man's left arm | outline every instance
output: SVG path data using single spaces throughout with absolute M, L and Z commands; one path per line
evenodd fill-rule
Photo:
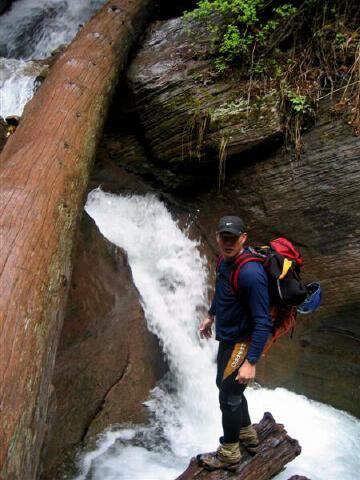
M 249 383 L 254 381 L 256 372 L 256 364 L 260 358 L 266 343 L 268 336 L 272 329 L 272 323 L 270 313 L 270 303 L 268 289 L 268 282 L 267 275 L 262 265 L 253 262 L 243 267 L 245 270 L 240 272 L 239 281 L 242 286 L 241 291 L 246 300 L 252 319 L 254 327 L 252 333 L 251 344 L 246 359 L 240 368 L 236 380 L 240 383 Z

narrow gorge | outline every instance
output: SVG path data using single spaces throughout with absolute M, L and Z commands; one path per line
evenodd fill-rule
M 359 103 L 345 112 L 343 92 L 352 81 L 359 88 L 359 37 L 348 33 L 345 57 L 354 59 L 354 67 L 331 92 L 325 92 L 300 126 L 287 113 L 291 102 L 272 82 L 245 79 L 241 64 L 221 76 L 215 69 L 209 25 L 181 15 L 197 6 L 194 0 L 171 5 L 164 1 L 130 0 L 67 2 L 52 1 L 42 6 L 35 0 L 0 2 L 0 116 L 0 136 L 1 276 L 2 284 L 0 316 L 0 479 L 134 480 L 176 479 L 198 451 L 214 449 L 220 427 L 214 381 L 216 342 L 201 343 L 196 330 L 207 309 L 214 283 L 217 248 L 215 234 L 219 217 L 236 213 L 246 220 L 251 245 L 263 245 L 276 236 L 287 236 L 301 251 L 305 265 L 302 276 L 305 282 L 320 281 L 324 294 L 321 306 L 315 314 L 299 316 L 293 338 L 281 338 L 259 363 L 256 386 L 248 390 L 256 423 L 269 410 L 303 446 L 302 454 L 275 478 L 285 480 L 298 473 L 314 480 L 354 480 L 360 465 L 355 453 L 360 439 L 360 328 L 359 324 L 360 240 L 360 142 L 357 124 Z M 309 73 L 309 82 L 315 82 L 316 71 Z M 342 444 L 337 437 L 339 430 L 344 434 Z

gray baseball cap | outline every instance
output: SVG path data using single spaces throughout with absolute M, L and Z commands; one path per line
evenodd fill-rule
M 217 233 L 230 233 L 234 235 L 239 236 L 246 231 L 245 223 L 243 221 L 240 217 L 236 216 L 225 216 L 220 219 L 219 222 L 218 226 Z

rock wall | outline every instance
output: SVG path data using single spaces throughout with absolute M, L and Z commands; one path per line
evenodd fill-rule
M 62 478 L 60 472 L 69 467 L 69 460 L 80 443 L 99 433 L 110 425 L 122 422 L 142 422 L 147 420 L 146 409 L 142 404 L 148 397 L 150 390 L 166 370 L 156 337 L 148 332 L 136 289 L 133 284 L 132 278 L 126 255 L 123 251 L 106 240 L 99 232 L 93 221 L 85 214 L 81 227 L 64 325 L 57 354 L 53 381 L 54 389 L 52 415 L 47 421 L 51 426 L 48 437 L 47 450 L 43 455 L 43 479 Z
M 260 145 L 275 143 L 282 132 L 279 111 L 279 99 L 276 92 L 269 92 L 265 97 L 253 99 L 248 103 L 248 89 L 235 75 L 230 78 L 215 81 L 209 73 L 212 63 L 208 53 L 208 31 L 199 29 L 199 25 L 186 25 L 180 18 L 167 21 L 154 23 L 149 29 L 142 46 L 128 69 L 127 78 L 136 109 L 140 118 L 149 153 L 156 163 L 162 166 L 169 166 L 176 171 L 187 171 L 207 167 L 217 167 L 223 151 L 232 156 Z M 196 36 L 188 33 L 189 27 L 196 31 Z
M 178 19 L 152 25 L 128 72 L 129 98 L 135 99 L 132 106 L 117 103 L 113 119 L 118 115 L 118 126 L 103 138 L 102 163 L 96 165 L 96 176 L 107 183 L 105 165 L 116 174 L 110 185 L 112 191 L 139 189 L 139 181 L 144 182 L 159 193 L 180 220 L 193 219 L 193 235 L 200 235 L 210 260 L 214 261 L 216 249 L 214 234 L 219 216 L 226 214 L 240 214 L 248 223 L 251 244 L 262 244 L 276 236 L 285 235 L 299 247 L 305 260 L 304 281 L 320 280 L 324 291 L 323 305 L 314 315 L 299 317 L 294 339 L 279 340 L 258 367 L 258 380 L 267 386 L 282 386 L 360 416 L 360 389 L 357 379 L 360 373 L 359 285 L 360 257 L 359 227 L 360 207 L 360 141 L 343 119 L 335 114 L 330 100 L 322 104 L 314 127 L 303 135 L 303 152 L 299 160 L 294 160 L 294 152 L 278 147 L 282 127 L 275 104 L 257 104 L 250 107 L 259 108 L 258 115 L 243 116 L 241 100 L 234 103 L 231 112 L 222 106 L 229 106 L 229 93 L 234 92 L 237 79 L 231 78 L 208 84 L 199 78 L 206 79 L 208 64 L 203 58 L 186 57 L 188 45 Z M 223 191 L 218 194 L 218 151 L 209 149 L 214 133 L 207 125 L 199 144 L 199 136 L 187 143 L 186 150 L 194 152 L 199 146 L 197 164 L 192 155 L 180 156 L 184 150 L 183 133 L 188 120 L 199 115 L 200 104 L 211 118 L 215 110 L 223 112 L 217 133 L 224 134 L 223 125 L 230 140 L 225 147 L 227 159 Z M 124 129 L 123 115 L 137 115 L 138 123 Z M 193 98 L 191 102 L 183 102 L 184 96 Z M 118 189 L 116 178 L 121 179 Z M 266 111 L 266 118 L 260 113 Z
M 303 278 L 307 281 L 320 280 L 324 293 L 322 305 L 314 315 L 299 316 L 293 340 L 286 338 L 279 340 L 259 365 L 257 378 L 262 383 L 271 387 L 282 386 L 360 416 L 360 389 L 357 379 L 360 373 L 359 280 L 360 255 L 359 232 L 360 202 L 360 149 L 359 140 L 342 120 L 326 118 L 325 112 L 313 130 L 304 137 L 304 151 L 299 162 L 295 162 L 280 151 L 265 159 L 255 157 L 243 168 L 232 173 L 221 197 L 217 196 L 215 191 L 201 196 L 190 204 L 199 210 L 197 221 L 202 231 L 215 232 L 217 218 L 227 213 L 238 213 L 246 220 L 249 227 L 249 237 L 252 244 L 264 244 L 270 239 L 284 234 L 299 247 L 303 255 L 305 263 Z M 215 247 L 214 238 L 211 234 L 208 240 Z

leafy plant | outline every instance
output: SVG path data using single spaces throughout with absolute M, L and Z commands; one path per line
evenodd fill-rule
M 360 41 L 360 11 L 357 0 L 272 0 L 198 0 L 195 10 L 185 13 L 184 18 L 192 22 L 201 22 L 207 29 L 214 61 L 214 77 L 227 74 L 235 75 L 249 102 L 256 96 L 261 95 L 270 88 L 278 90 L 282 99 L 281 106 L 287 138 L 295 145 L 296 155 L 299 156 L 301 151 L 301 133 L 304 121 L 309 122 L 320 99 L 343 91 L 343 97 L 341 102 L 343 112 L 351 115 L 351 121 L 355 134 L 360 134 L 359 108 L 360 102 L 360 70 L 359 63 Z
M 290 102 L 293 109 L 296 113 L 306 114 L 311 112 L 312 111 L 312 107 L 310 103 L 308 101 L 305 95 L 301 95 L 294 92 L 290 90 L 286 90 L 285 93 L 287 97 Z
M 344 35 L 342 33 L 338 32 L 337 32 L 335 36 L 335 40 L 336 44 L 340 45 L 344 43 L 346 39 Z
M 216 68 L 222 72 L 237 59 L 247 60 L 252 56 L 258 57 L 264 49 L 273 43 L 273 39 L 283 24 L 293 17 L 299 14 L 301 9 L 301 3 L 295 0 L 216 0 L 198 0 L 196 9 L 191 12 L 185 12 L 184 18 L 188 20 L 200 20 L 206 18 L 208 21 L 207 26 L 212 35 L 215 54 L 217 59 Z M 316 3 L 321 0 L 311 0 Z M 281 34 L 279 40 L 283 40 Z

